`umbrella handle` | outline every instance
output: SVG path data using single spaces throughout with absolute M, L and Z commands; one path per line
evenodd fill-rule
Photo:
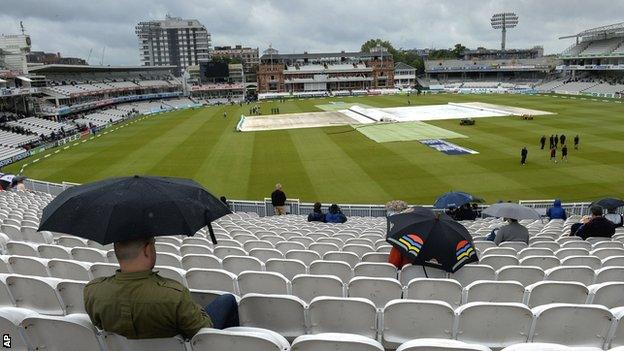
M 207 226 L 208 226 L 209 233 L 211 240 L 213 244 L 213 245 L 217 245 L 217 241 L 212 227 L 211 222 L 208 222 Z

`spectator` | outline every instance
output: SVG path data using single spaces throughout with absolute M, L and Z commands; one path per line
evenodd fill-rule
M 275 189 L 271 195 L 272 204 L 276 215 L 285 215 L 286 213 L 286 209 L 285 205 L 286 197 L 285 193 L 282 190 L 282 186 L 280 183 L 276 184 Z
M 612 209 L 607 209 L 607 213 L 604 217 L 610 221 L 617 227 L 622 227 L 624 223 L 624 217 L 622 214 L 618 214 L 615 208 L 610 208 Z
M 456 210 L 454 215 L 455 215 L 454 219 L 458 221 L 466 220 L 470 220 L 474 221 L 477 217 L 476 213 L 473 211 L 470 204 L 465 204 L 460 207 L 460 208 Z
M 346 216 L 342 213 L 338 205 L 336 204 L 332 204 L 329 208 L 328 212 L 325 216 L 325 221 L 328 223 L 345 223 L 347 220 Z
M 203 327 L 222 329 L 239 325 L 237 302 L 233 296 L 228 294 L 219 297 L 203 308 L 192 300 L 189 290 L 177 281 L 162 277 L 152 270 L 156 261 L 155 238 L 145 238 L 114 243 L 115 254 L 121 268 L 113 276 L 96 278 L 87 284 L 84 289 L 84 297 L 85 309 L 93 324 L 100 329 L 121 335 L 130 339 L 157 338 L 168 338 L 179 334 L 189 339 Z
M 25 188 L 24 180 L 22 179 L 15 183 L 14 189 L 17 191 L 23 191 L 23 192 L 27 191 L 26 186 Z
M 574 234 L 576 236 L 578 236 L 585 240 L 589 237 L 610 237 L 614 235 L 615 231 L 615 225 L 610 221 L 607 218 L 603 217 L 603 209 L 599 206 L 595 205 L 590 208 L 591 216 L 587 222 L 583 224 L 578 228 Z
M 517 241 L 524 242 L 528 245 L 529 238 L 529 234 L 528 229 L 519 223 L 516 219 L 506 218 L 508 224 L 500 228 L 495 235 L 494 242 L 498 245 L 503 242 L 512 241 Z
M 386 204 L 387 217 L 400 213 L 408 209 L 408 205 L 405 201 L 399 200 L 395 200 L 387 203 Z
M 411 263 L 410 259 L 402 255 L 398 249 L 393 246 L 389 254 L 388 259 L 388 263 L 392 264 L 399 269 L 406 265 Z M 404 212 L 408 210 L 408 205 L 405 201 L 399 200 L 395 200 L 387 203 L 386 205 L 387 217 Z
M 309 214 L 307 218 L 308 222 L 325 222 L 325 215 L 322 211 L 321 207 L 321 203 L 317 202 L 314 205 L 313 212 Z
M 546 214 L 551 220 L 554 219 L 560 219 L 565 220 L 567 219 L 566 210 L 562 208 L 560 199 L 556 199 L 553 204 L 553 207 L 551 207 L 547 210 Z

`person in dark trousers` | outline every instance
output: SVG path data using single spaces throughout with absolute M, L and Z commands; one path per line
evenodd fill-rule
M 574 141 L 574 149 L 577 150 L 578 150 L 579 144 L 580 139 L 578 133 L 576 136 L 575 134 Z
M 467 220 L 469 220 L 474 221 L 477 217 L 477 216 L 476 212 L 472 210 L 472 208 L 470 204 L 465 204 L 461 206 L 460 206 L 458 210 L 455 213 L 453 218 L 458 221 Z
M 589 237 L 612 237 L 615 232 L 615 226 L 613 223 L 603 216 L 603 211 L 602 207 L 594 205 L 590 209 L 591 214 L 591 218 L 587 222 L 583 224 L 578 228 L 574 234 L 576 236 L 578 236 L 585 240 Z
M 541 139 L 540 137 L 540 141 L 541 149 L 543 150 L 545 146 L 546 139 L 545 135 L 542 135 Z
M 556 147 L 552 147 L 550 151 L 550 160 L 553 161 L 555 162 L 553 163 L 557 163 L 556 154 Z
M 553 141 L 554 139 L 554 147 L 557 148 L 559 143 L 559 139 L 558 135 L 555 135 Z
M 562 134 L 559 139 L 560 139 L 560 143 L 562 146 L 565 145 L 566 140 L 566 136 L 563 134 Z
M 564 144 L 561 150 L 562 155 L 561 157 L 563 163 L 563 161 L 567 162 L 568 160 L 568 150 L 567 145 Z
M 528 151 L 525 145 L 521 151 L 521 164 L 524 165 L 526 164 L 526 160 L 528 153 Z
M 223 116 L 224 119 L 227 118 L 227 112 L 225 112 L 224 111 Z
M 282 190 L 282 186 L 279 182 L 277 185 L 276 183 L 275 189 L 272 193 L 271 196 L 272 204 L 274 208 L 275 212 L 275 215 L 285 215 L 286 213 L 286 209 L 285 205 L 286 197 L 285 193 Z
M 313 212 L 309 214 L 307 218 L 308 222 L 326 222 L 325 219 L 325 215 L 322 211 L 321 207 L 321 203 L 317 202 L 314 205 Z
M 549 139 L 549 149 L 552 149 L 554 145 L 554 135 L 551 135 Z
M 325 216 L 325 221 L 328 223 L 345 223 L 347 220 L 346 216 L 342 213 L 338 205 L 336 204 L 332 204 L 329 209 L 328 213 Z

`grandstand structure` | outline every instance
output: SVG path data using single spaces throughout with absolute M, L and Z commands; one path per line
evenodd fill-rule
M 530 49 L 496 50 L 482 48 L 475 50 L 466 50 L 460 59 L 430 60 L 425 60 L 425 76 L 419 79 L 420 84 L 432 90 L 443 90 L 457 92 L 477 93 L 484 92 L 529 91 L 542 82 L 557 65 L 557 61 L 555 58 L 543 56 L 543 48 L 535 47 Z
M 349 52 L 321 53 L 281 54 L 273 48 L 267 49 L 260 58 L 260 63 L 257 76 L 258 82 L 258 93 L 310 93 L 347 92 L 356 90 L 387 89 L 394 87 L 394 62 L 392 56 L 383 48 L 379 47 L 367 52 Z
M 471 233 L 480 261 L 451 274 L 431 268 L 409 265 L 400 270 L 387 262 L 390 247 L 385 239 L 385 218 L 352 217 L 344 224 L 309 223 L 303 215 L 262 217 L 242 212 L 226 216 L 212 223 L 219 244 L 212 245 L 205 228 L 191 237 L 168 236 L 156 238 L 156 268 L 161 276 L 176 280 L 190 289 L 192 298 L 204 305 L 217 296 L 228 293 L 237 296 L 242 327 L 223 331 L 203 329 L 189 341 L 178 337 L 154 340 L 130 340 L 95 329 L 85 313 L 82 290 L 88 280 L 114 274 L 119 267 L 112 246 L 58 233 L 37 232 L 42 210 L 54 197 L 42 192 L 0 192 L 0 323 L 3 331 L 11 333 L 16 349 L 87 350 L 200 350 L 229 348 L 237 351 L 266 350 L 465 350 L 547 350 L 540 343 L 551 343 L 549 350 L 620 350 L 624 343 L 624 230 L 619 228 L 613 238 L 591 238 L 586 241 L 568 235 L 571 225 L 581 218 L 575 215 L 566 220 L 523 220 L 530 233 L 529 243 L 507 242 L 497 246 L 484 238 L 489 232 L 503 223 L 500 219 L 489 218 L 460 222 Z
M 537 87 L 539 91 L 566 94 L 618 98 L 624 97 L 624 22 L 585 30 L 576 34 L 562 37 L 559 39 L 576 39 L 572 45 L 560 54 L 561 64 L 556 67 L 560 76 Z

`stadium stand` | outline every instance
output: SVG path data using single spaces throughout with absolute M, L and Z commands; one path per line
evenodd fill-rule
M 572 215 L 568 220 L 524 221 L 531 234 L 529 245 L 512 243 L 498 247 L 484 240 L 486 234 L 501 223 L 498 219 L 488 218 L 462 223 L 472 234 L 481 262 L 466 266 L 454 274 L 440 273 L 441 278 L 411 277 L 409 265 L 400 272 L 383 262 L 389 247 L 385 241 L 385 222 L 384 218 L 352 217 L 344 224 L 308 223 L 303 216 L 259 217 L 255 214 L 235 213 L 213 223 L 219 245 L 210 244 L 204 228 L 193 237 L 157 237 L 157 268 L 162 276 L 177 280 L 190 288 L 194 299 L 203 304 L 224 293 L 235 293 L 240 304 L 242 327 L 223 331 L 204 329 L 188 342 L 178 338 L 133 341 L 96 330 L 84 313 L 81 289 L 89 279 L 112 274 L 117 267 L 111 246 L 62 234 L 36 231 L 43 208 L 54 196 L 38 192 L 4 192 L 0 195 L 0 322 L 4 330 L 13 331 L 15 345 L 29 345 L 32 349 L 73 350 L 142 350 L 205 349 L 214 345 L 237 345 L 236 350 L 289 350 L 334 350 L 427 350 L 434 346 L 449 350 L 523 349 L 524 345 L 540 347 L 538 343 L 555 343 L 558 350 L 575 347 L 592 347 L 603 350 L 624 345 L 624 330 L 620 322 L 624 300 L 624 267 L 612 263 L 624 261 L 624 229 L 619 228 L 612 239 L 585 241 L 568 235 L 570 226 L 581 217 Z M 65 342 L 70 335 L 77 345 L 66 346 Z M 565 260 L 584 258 L 570 266 Z M 368 262 L 367 257 L 376 257 L 380 262 Z M 439 275 L 432 269 L 427 269 L 430 276 Z

